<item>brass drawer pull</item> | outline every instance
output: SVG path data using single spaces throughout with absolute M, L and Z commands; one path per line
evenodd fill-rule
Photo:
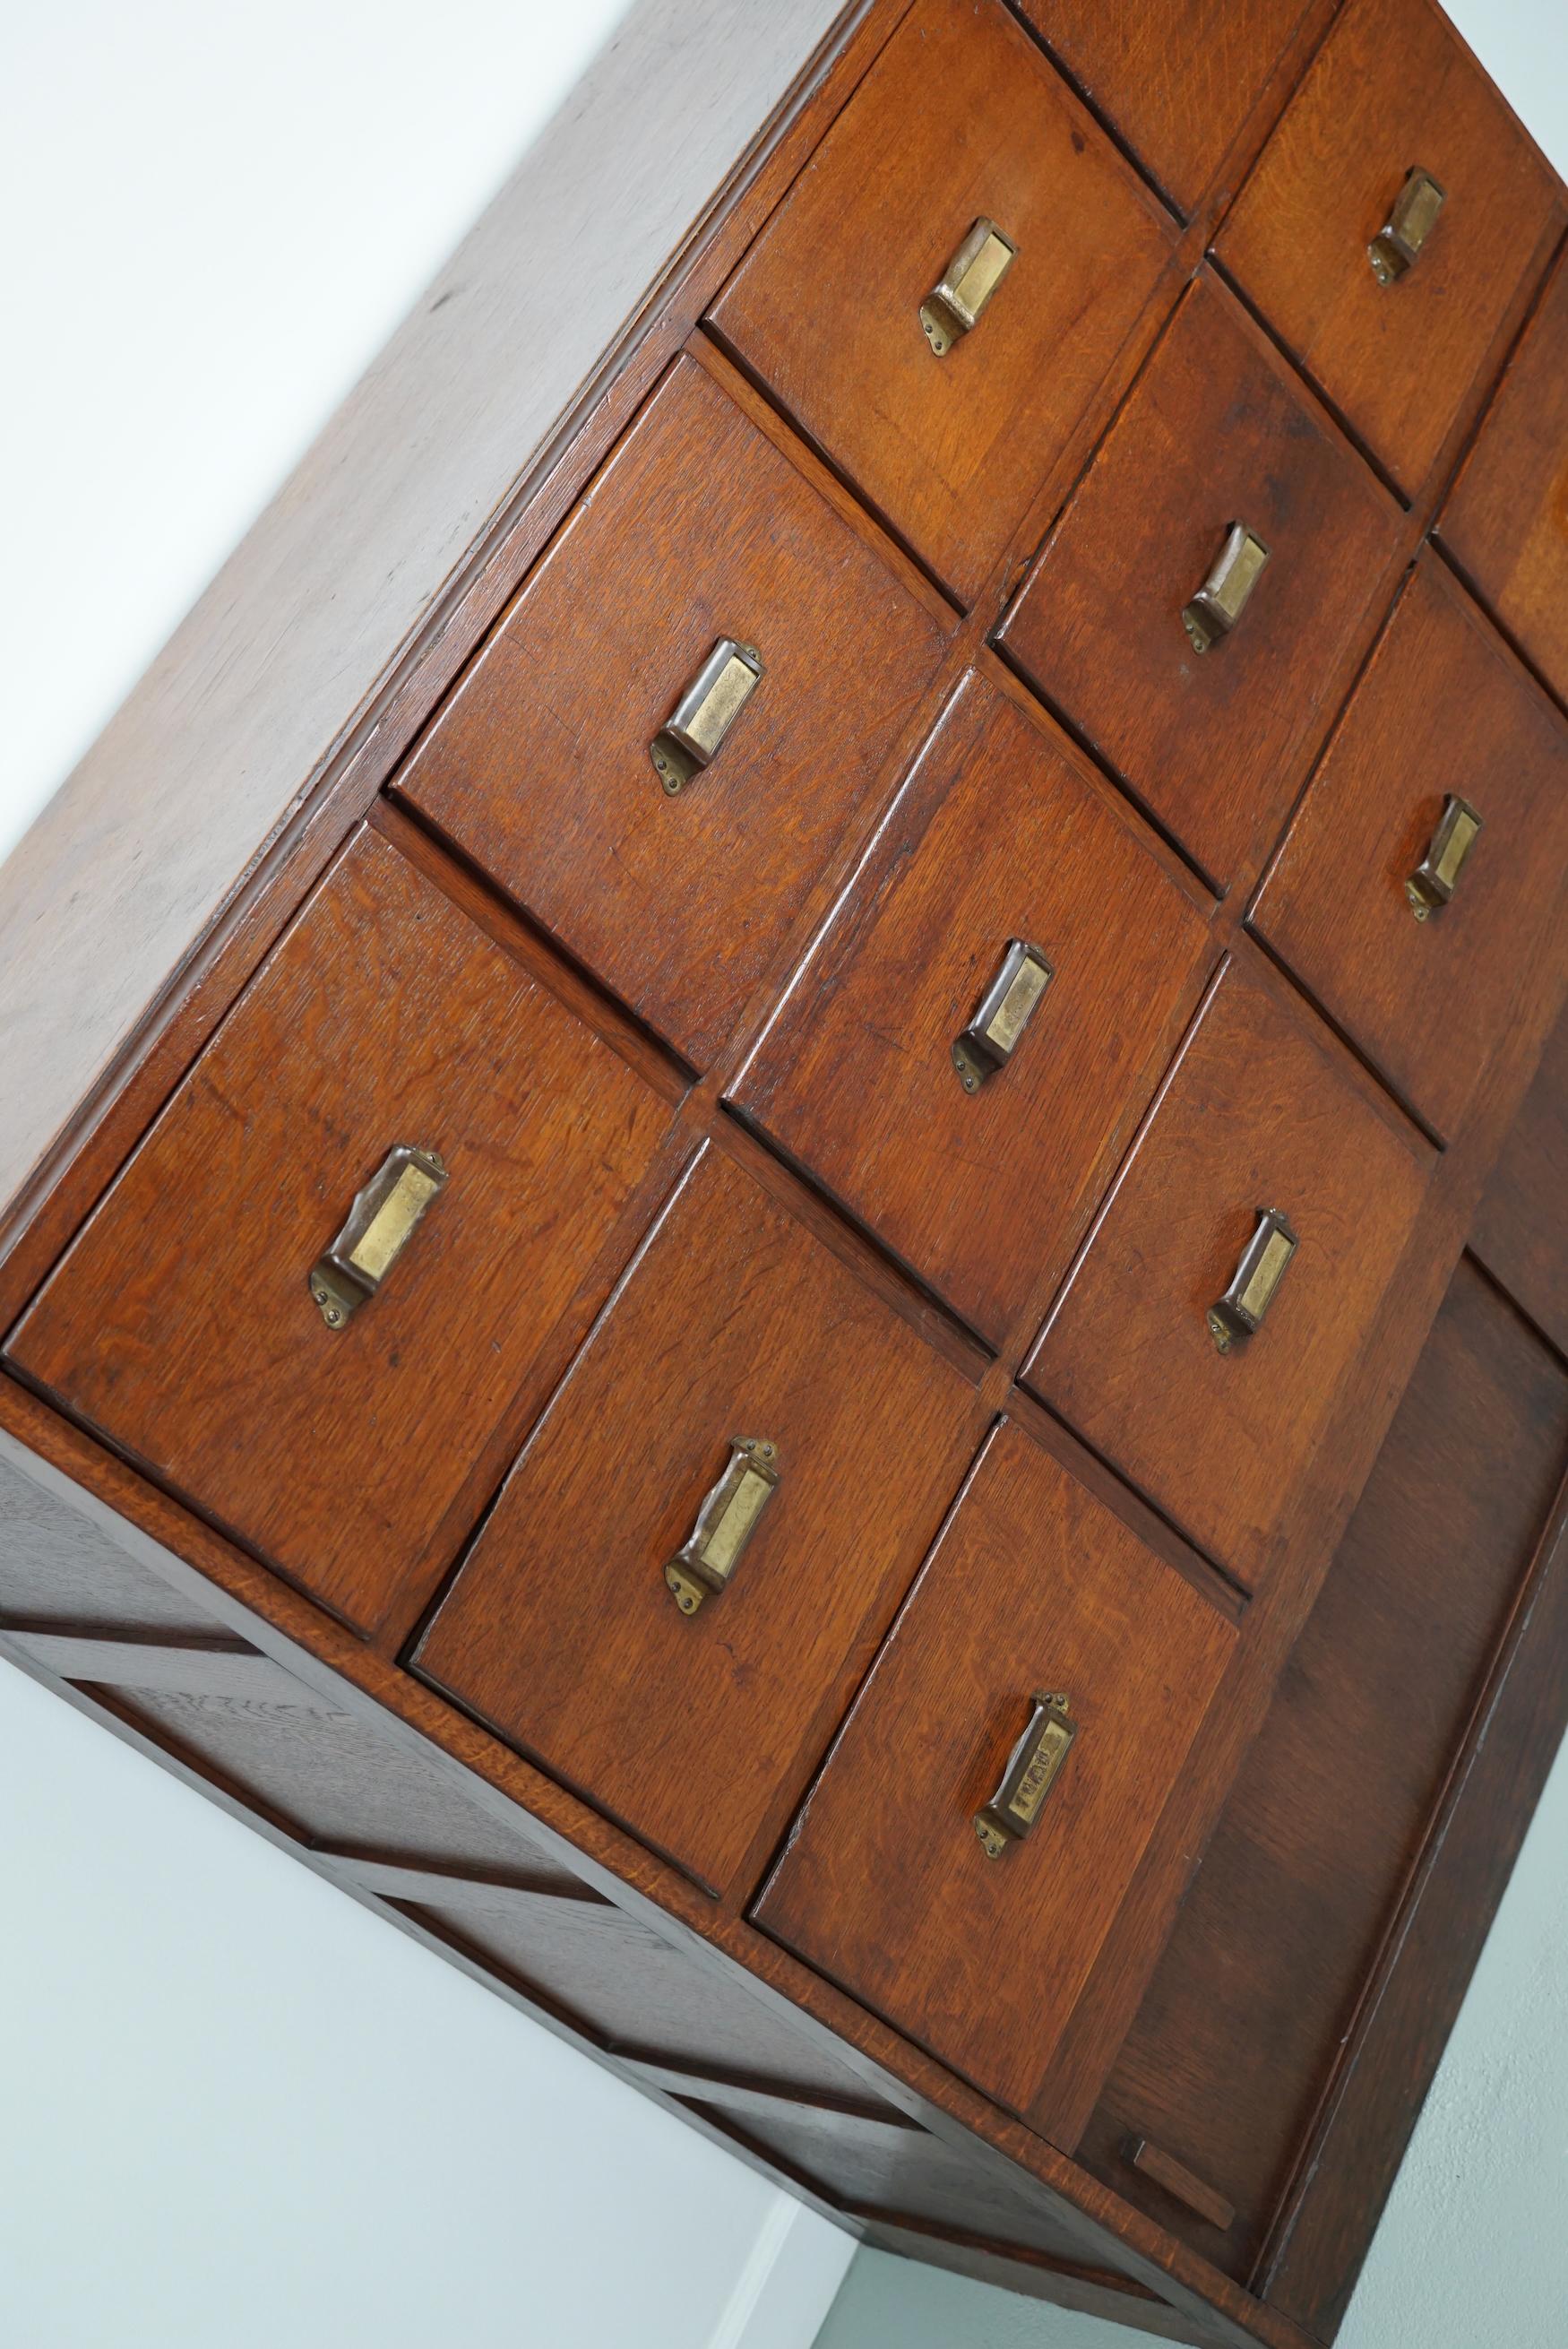
M 1470 802 L 1450 793 L 1446 798 L 1443 812 L 1425 856 L 1406 883 L 1406 896 L 1418 920 L 1424 921 L 1449 905 L 1484 822 Z
M 952 1060 L 965 1091 L 973 1095 L 1011 1057 L 1054 976 L 1053 967 L 1037 947 L 1016 939 L 1010 941 L 996 977 L 986 990 L 974 1016 L 952 1047 Z
M 1078 1730 L 1069 1714 L 1069 1698 L 1064 1693 L 1035 1693 L 1030 1722 L 1010 1754 L 997 1791 L 975 1816 L 973 1825 L 988 1857 L 998 1860 L 1013 1842 L 1025 1838 L 1034 1828 L 1045 1802 L 1060 1772 Z
M 665 1568 L 665 1578 L 683 1613 L 696 1614 L 707 1597 L 724 1590 L 778 1485 L 780 1474 L 776 1445 L 756 1439 L 732 1439 L 728 1464 L 701 1504 L 691 1536 Z
M 934 355 L 944 357 L 956 340 L 972 330 L 1011 264 L 1017 250 L 1014 243 L 988 217 L 977 217 L 919 310 L 921 323 Z
M 725 637 L 717 642 L 665 725 L 650 744 L 650 757 L 665 793 L 676 796 L 714 759 L 764 674 L 762 659 L 755 647 Z
M 343 1227 L 309 1274 L 309 1288 L 329 1330 L 341 1330 L 362 1303 L 375 1296 L 430 1204 L 449 1181 L 447 1165 L 438 1154 L 404 1143 L 392 1147 L 376 1175 L 356 1195 Z
M 1204 655 L 1238 624 L 1270 558 L 1270 549 L 1243 523 L 1230 524 L 1223 548 L 1206 580 L 1182 611 L 1183 624 L 1196 651 Z
M 1389 217 L 1367 249 L 1377 282 L 1386 286 L 1395 284 L 1418 259 L 1447 198 L 1444 189 L 1425 171 L 1416 167 L 1408 172 L 1390 211 Z
M 1222 1298 L 1207 1311 L 1207 1326 L 1220 1352 L 1228 1354 L 1236 1340 L 1254 1334 L 1265 1316 L 1298 1247 L 1298 1239 L 1285 1216 L 1276 1210 L 1259 1209 L 1257 1227 L 1243 1252 L 1233 1278 Z

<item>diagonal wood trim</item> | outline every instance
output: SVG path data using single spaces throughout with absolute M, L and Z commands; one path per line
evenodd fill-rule
M 46 1671 L 70 1682 L 99 1684 L 110 1688 L 207 1696 L 319 1711 L 329 1711 L 326 1702 L 256 1650 L 239 1640 L 166 1641 L 5 1627 L 0 1636 Z

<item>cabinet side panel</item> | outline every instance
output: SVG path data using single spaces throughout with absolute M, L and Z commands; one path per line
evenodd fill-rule
M 1463 1260 L 1314 1612 L 1295 1651 L 1079 2154 L 1088 2167 L 1240 2279 L 1252 2271 L 1422 1847 L 1511 1616 L 1568 1453 L 1568 1375 L 1472 1263 Z M 1130 2143 L 1144 2137 L 1237 2211 L 1229 2229 L 1202 2219 L 1130 2165 Z M 1402 2149 L 1417 2109 L 1402 2094 L 1375 2111 Z

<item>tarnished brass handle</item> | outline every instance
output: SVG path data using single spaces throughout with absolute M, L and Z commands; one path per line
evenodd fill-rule
M 1420 256 L 1447 198 L 1444 189 L 1424 170 L 1414 167 L 1408 174 L 1390 210 L 1387 220 L 1367 247 L 1368 257 L 1378 282 L 1387 287 L 1398 282 Z
M 707 1597 L 724 1590 L 779 1482 L 780 1471 L 776 1444 L 757 1439 L 732 1439 L 728 1464 L 701 1503 L 691 1536 L 665 1568 L 665 1578 L 683 1613 L 694 1616 Z
M 1425 921 L 1449 905 L 1484 822 L 1469 802 L 1449 793 L 1427 853 L 1406 884 L 1406 896 L 1418 921 Z
M 1203 655 L 1237 626 L 1270 558 L 1270 549 L 1243 523 L 1230 524 L 1223 547 L 1207 578 L 1182 611 L 1183 624 L 1196 651 Z
M 765 673 L 757 647 L 726 637 L 718 639 L 650 747 L 651 761 L 667 795 L 676 796 L 714 759 Z
M 1046 1799 L 1060 1772 L 1078 1733 L 1078 1724 L 1071 1719 L 1067 1693 L 1035 1693 L 1030 1720 L 1009 1756 L 995 1795 L 975 1815 L 974 1825 L 980 1842 L 989 1858 L 999 1859 L 1012 1844 L 1027 1837 L 1037 1823 Z
M 921 324 L 934 354 L 943 357 L 958 339 L 972 330 L 1015 259 L 1017 246 L 989 217 L 977 217 L 919 310 Z
M 969 1023 L 952 1045 L 952 1060 L 966 1092 L 974 1093 L 1010 1059 L 1053 978 L 1054 968 L 1038 948 L 1022 940 L 1010 940 L 997 973 L 983 997 Z
M 405 1143 L 392 1147 L 377 1173 L 356 1196 L 345 1225 L 309 1274 L 309 1289 L 329 1330 L 340 1330 L 362 1304 L 377 1292 L 428 1206 L 449 1180 L 447 1165 L 438 1154 Z
M 1237 1339 L 1254 1334 L 1268 1310 L 1300 1243 L 1285 1216 L 1274 1209 L 1258 1209 L 1258 1225 L 1242 1257 L 1231 1285 L 1207 1313 L 1207 1326 L 1220 1352 L 1228 1354 Z

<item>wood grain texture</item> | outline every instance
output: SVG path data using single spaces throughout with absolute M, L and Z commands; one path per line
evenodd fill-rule
M 1208 953 L 1207 925 L 1060 739 L 973 673 L 945 709 L 867 866 L 729 1095 L 738 1107 L 989 1341 L 999 1343 L 1041 1278 L 1064 1270 L 1103 1185 L 1149 1100 L 1197 993 Z M 1033 942 L 1055 973 L 1007 1065 L 968 1095 L 953 1066 L 952 1048 L 998 970 L 1012 938 Z
M 547 456 L 552 437 L 604 356 L 703 223 L 715 193 L 766 136 L 770 118 L 823 38 L 861 14 L 840 0 L 640 0 L 181 626 L 127 702 L 0 871 L 0 1203 L 7 1203 L 296 809 L 303 792 L 348 744 L 361 709 L 439 605 L 455 567 Z M 573 254 L 573 299 L 552 304 L 541 331 L 540 255 Z
M 998 0 L 919 0 L 709 315 L 715 329 L 962 601 L 971 603 L 1134 325 L 1174 240 L 1165 217 Z M 918 310 L 976 217 L 988 215 L 1016 244 L 1017 257 L 975 329 L 939 360 L 923 334 Z
M 1000 635 L 1007 654 L 1124 779 L 1139 800 L 1219 885 L 1256 866 L 1295 798 L 1334 713 L 1333 688 L 1343 667 L 1372 640 L 1400 543 L 1398 510 L 1231 298 L 1206 278 L 1194 285 L 1040 555 Z M 1200 657 L 1182 625 L 1182 610 L 1208 575 L 1238 520 L 1268 546 L 1271 558 L 1235 629 Z
M 738 1971 L 698 1985 L 682 1949 L 607 1902 L 457 1886 L 446 1902 L 427 1901 L 416 1910 L 421 1920 L 532 1992 L 603 2045 L 614 2047 L 634 2061 L 675 2061 L 806 2093 L 852 2095 L 857 2083 L 776 2007 L 756 1995 Z
M 994 1437 L 845 1726 L 755 1912 L 764 1927 L 1005 2105 L 1021 2110 L 1038 2094 L 1061 2033 L 1235 1644 L 1233 1630 L 1016 1428 Z M 1031 1837 L 994 1862 L 981 1849 L 972 1819 L 995 1792 L 1038 1690 L 1067 1692 L 1078 1733 Z
M 1235 2214 L 1233 2205 L 1194 2173 L 1144 2137 L 1127 2139 L 1123 2148 L 1123 2159 L 1142 2178 L 1179 2201 L 1206 2223 L 1222 2232 L 1233 2225 Z
M 1215 242 L 1218 258 L 1407 496 L 1418 492 L 1473 388 L 1490 343 L 1554 219 L 1556 194 L 1551 172 L 1433 0 L 1348 0 Z M 1437 179 L 1448 200 L 1419 258 L 1391 287 L 1378 284 L 1366 254 L 1412 167 Z
M 1560 261 L 1537 313 L 1518 347 L 1438 523 L 1441 543 L 1520 648 L 1562 698 L 1568 698 L 1568 262 Z
M 696 1066 L 707 1065 L 934 673 L 945 630 L 698 366 L 677 362 L 523 589 L 501 626 L 398 779 L 399 792 Z M 711 765 L 672 800 L 653 771 L 648 748 L 720 636 L 758 647 L 764 680 Z
M 1568 729 L 1485 629 L 1439 564 L 1428 558 L 1418 569 L 1296 814 L 1251 920 L 1254 927 L 1403 1098 L 1441 1135 L 1454 1135 L 1520 991 L 1551 982 L 1541 944 L 1568 876 Z M 1449 906 L 1416 921 L 1404 885 L 1430 844 L 1449 793 L 1471 802 L 1484 822 Z
M 197 1767 L 216 1774 L 310 1842 L 470 1868 L 477 1872 L 539 1872 L 539 1847 L 521 1809 L 511 1829 L 469 1801 L 446 1775 L 369 1723 L 337 1709 L 301 1684 L 272 1700 L 195 1696 L 156 1691 L 133 1691 L 119 1706 L 124 1717 Z
M 1313 11 L 1311 0 L 1018 0 L 1019 14 L 1043 36 L 1052 53 L 1185 215 L 1191 214 L 1267 84 L 1271 71 Z
M 1462 1262 L 1330 1573 L 1235 1788 L 1079 2154 L 1090 2167 L 1243 2279 L 1258 2254 L 1433 1813 L 1568 1456 L 1568 1377 L 1479 1273 Z M 1147 2192 L 1127 2164 L 1128 2134 L 1147 2134 L 1235 2205 L 1239 2221 L 1222 2240 L 1212 2224 Z M 1416 2107 L 1396 2101 L 1387 2115 L 1408 2136 Z
M 1568 1020 L 1563 1020 L 1549 1041 L 1533 1082 L 1504 1141 L 1471 1227 L 1470 1243 L 1476 1255 L 1562 1353 L 1568 1354 Z
M 460 1532 L 447 1526 L 487 1437 L 526 1392 L 539 1350 L 595 1263 L 669 1123 L 666 1105 L 379 836 L 364 833 L 309 905 L 13 1338 L 10 1352 L 22 1369 L 364 1630 L 433 1585 Z M 442 1153 L 451 1175 L 378 1294 L 341 1331 L 328 1331 L 306 1288 L 307 1275 L 389 1149 L 401 1141 Z
M 1071 2261 L 1079 2248 L 1045 2197 L 1031 2191 L 1027 2181 L 977 2145 L 971 2156 L 893 2116 L 879 2118 L 810 2106 L 752 2102 L 744 2112 L 706 2098 L 695 2099 L 735 2136 L 851 2214 L 877 2211 Z
M 1359 2046 L 1318 2129 L 1296 2202 L 1259 2282 L 1283 2313 L 1331 2341 L 1343 2317 L 1423 2099 L 1429 2090 L 1568 1721 L 1568 1573 L 1559 1510 L 1556 1526 L 1450 1785 L 1442 1813 L 1390 1940 Z
M 970 1462 L 980 1423 L 972 1390 L 735 1166 L 710 1151 L 672 1206 L 525 1452 L 416 1655 L 419 1671 L 720 1893 L 770 1822 L 781 1827 L 937 1529 Z M 663 1575 L 739 1438 L 774 1443 L 781 1478 L 727 1587 L 688 1619 L 676 1607 Z
M 74 1626 L 200 1635 L 214 1629 L 212 1619 L 139 1561 L 114 1535 L 113 1526 L 92 1523 L 45 1483 L 33 1455 L 6 1433 L 0 1431 L 0 1619 L 54 1629 Z
M 1026 1372 L 1026 1383 L 1249 1588 L 1262 1583 L 1330 1412 L 1413 1227 L 1428 1168 L 1425 1153 L 1360 1092 L 1307 1019 L 1249 968 L 1233 963 L 1212 995 Z M 1205 1312 L 1227 1288 L 1264 1208 L 1285 1214 L 1300 1242 L 1263 1328 L 1222 1356 L 1205 1325 Z

